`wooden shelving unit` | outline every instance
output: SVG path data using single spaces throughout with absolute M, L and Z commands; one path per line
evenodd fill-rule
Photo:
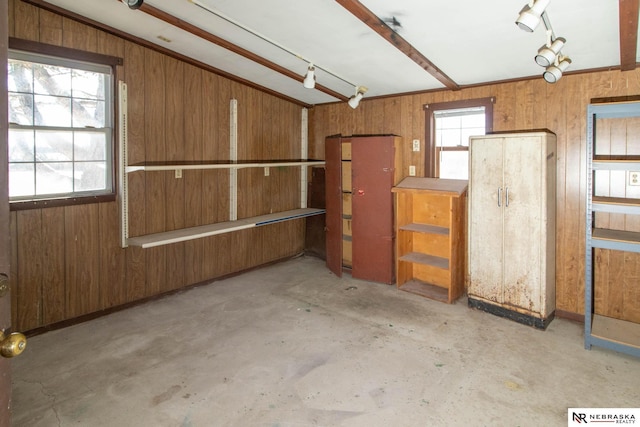
M 640 157 L 636 155 L 613 155 L 599 153 L 596 137 L 596 123 L 600 120 L 623 120 L 636 117 L 640 118 L 640 102 L 635 102 L 592 104 L 588 106 L 587 129 L 587 174 L 588 180 L 586 200 L 586 239 L 585 262 L 585 348 L 589 349 L 594 345 L 640 357 L 640 323 L 607 316 L 596 313 L 595 298 L 596 289 L 600 284 L 596 283 L 594 261 L 596 249 L 640 253 L 640 232 L 605 227 L 596 220 L 596 215 L 620 214 L 634 216 L 640 215 L 640 200 L 634 190 L 631 197 L 619 197 L 620 193 L 629 194 L 630 188 L 618 188 L 627 185 L 633 186 L 631 174 L 640 172 Z M 599 179 L 604 179 L 605 183 L 615 189 L 617 197 L 596 193 L 600 186 Z M 608 183 L 613 173 L 623 173 L 625 177 L 624 181 L 617 180 L 615 185 Z M 597 172 L 605 172 L 600 177 Z M 621 287 L 624 283 L 617 283 Z
M 391 190 L 395 193 L 396 244 L 396 259 L 397 285 L 399 289 L 451 304 L 464 292 L 466 201 L 467 181 L 427 178 L 407 177 Z

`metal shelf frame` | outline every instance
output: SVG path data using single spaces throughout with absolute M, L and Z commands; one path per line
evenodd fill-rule
M 612 161 L 595 159 L 595 133 L 597 119 L 640 117 L 640 102 L 618 102 L 616 103 L 590 104 L 587 110 L 587 174 L 586 219 L 585 282 L 585 331 L 584 344 L 586 349 L 590 349 L 594 345 L 634 356 L 640 357 L 640 324 L 594 314 L 594 272 L 593 268 L 594 248 L 601 248 L 622 251 L 640 252 L 640 240 L 637 233 L 617 230 L 594 229 L 594 212 L 607 212 L 611 213 L 640 214 L 640 205 L 635 205 L 639 200 L 601 197 L 594 197 L 594 170 L 640 170 L 640 160 L 633 158 Z

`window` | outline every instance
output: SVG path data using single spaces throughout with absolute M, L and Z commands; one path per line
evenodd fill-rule
M 97 64 L 47 55 L 10 50 L 8 64 L 9 137 L 8 142 L 9 170 L 9 196 L 12 203 L 17 202 L 90 197 L 114 193 L 113 172 L 112 107 L 112 69 L 110 65 Z
M 493 98 L 476 100 L 458 101 L 425 105 L 427 116 L 427 148 L 426 161 L 428 176 L 450 179 L 468 179 L 469 137 L 475 135 L 483 135 L 492 130 L 492 112 Z

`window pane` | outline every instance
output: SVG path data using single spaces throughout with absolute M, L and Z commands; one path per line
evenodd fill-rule
M 74 99 L 73 106 L 73 127 L 79 128 L 86 127 L 90 127 L 101 128 L 105 127 L 105 101 L 100 101 L 85 99 Z
M 468 179 L 468 151 L 441 151 L 440 162 L 440 170 L 439 177 L 445 179 Z
M 94 132 L 74 132 L 74 158 L 76 161 L 99 160 L 106 160 L 107 147 L 106 134 Z
M 440 139 L 436 145 L 446 147 L 452 147 L 460 145 L 461 137 L 461 131 L 458 127 L 453 129 L 443 129 L 439 132 L 440 134 Z
M 105 162 L 82 162 L 76 164 L 74 176 L 75 186 L 75 191 L 81 191 L 102 190 L 107 188 L 106 179 L 106 174 L 107 166 Z
M 467 146 L 468 148 L 469 142 L 469 138 L 472 136 L 480 135 L 484 135 L 485 131 L 484 127 L 480 128 L 472 128 L 462 129 L 462 145 Z
M 462 127 L 469 128 L 480 128 L 485 129 L 485 116 L 482 112 L 482 114 L 476 114 L 472 115 L 462 116 Z
M 72 163 L 68 162 L 62 163 L 38 163 L 36 166 L 36 194 L 39 195 L 50 194 L 71 193 L 73 190 L 73 170 Z
M 97 100 L 105 100 L 105 78 L 104 74 L 81 70 L 73 70 L 72 91 L 72 96 L 75 98 L 83 98 Z
M 30 163 L 24 164 L 9 163 L 9 192 L 12 197 L 30 196 L 34 195 L 35 185 L 34 164 Z
M 8 92 L 16 92 L 31 93 L 32 91 L 33 77 L 32 66 L 29 62 L 13 60 L 9 60 L 8 65 Z
M 35 161 L 34 132 L 33 130 L 10 129 L 8 137 L 8 150 L 9 162 L 22 162 L 26 161 L 31 162 Z
M 67 68 L 44 64 L 33 63 L 34 81 L 34 93 L 38 94 L 47 95 L 69 97 L 71 96 L 71 69 Z
M 28 126 L 33 124 L 33 96 L 30 94 L 24 94 L 8 93 L 9 111 L 9 123 Z
M 36 131 L 36 160 L 39 162 L 62 161 L 73 161 L 73 135 L 71 131 L 40 131 Z
M 67 98 L 52 96 L 34 95 L 35 105 L 35 117 L 34 124 L 37 126 L 71 127 L 71 99 Z

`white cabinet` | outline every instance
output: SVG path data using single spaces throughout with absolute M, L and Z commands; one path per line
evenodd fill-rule
M 526 132 L 522 133 L 502 133 L 470 138 L 470 154 L 468 232 L 468 305 L 472 307 L 543 329 L 547 326 L 553 317 L 555 309 L 555 203 L 556 181 L 556 136 L 549 132 Z

